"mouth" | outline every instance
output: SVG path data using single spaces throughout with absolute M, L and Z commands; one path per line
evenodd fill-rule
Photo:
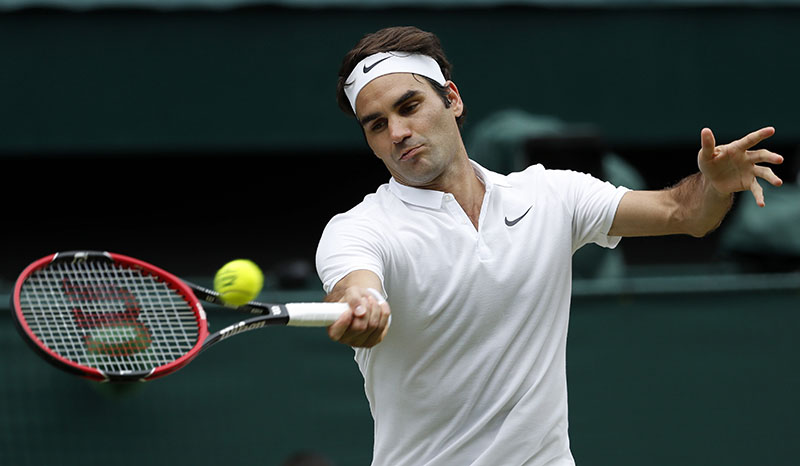
M 400 161 L 407 160 L 413 157 L 422 149 L 423 145 L 418 145 L 409 149 L 402 153 L 399 159 Z

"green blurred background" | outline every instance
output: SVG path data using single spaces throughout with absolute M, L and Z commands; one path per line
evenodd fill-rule
M 53 369 L 28 350 L 13 328 L 7 302 L 15 276 L 32 260 L 57 250 L 100 249 L 132 255 L 204 284 L 219 266 L 236 257 L 252 258 L 268 273 L 263 301 L 319 300 L 323 295 L 313 271 L 313 253 L 325 222 L 389 180 L 384 168 L 366 147 L 357 127 L 335 105 L 335 80 L 341 57 L 362 35 L 388 25 L 416 25 L 440 35 L 468 110 L 464 136 L 471 155 L 490 168 L 506 172 L 538 161 L 552 167 L 580 169 L 629 187 L 660 189 L 695 171 L 700 128 L 709 126 L 723 143 L 765 125 L 775 125 L 777 134 L 763 146 L 788 157 L 776 171 L 788 183 L 780 190 L 767 190 L 767 209 L 759 209 L 743 194 L 723 227 L 703 240 L 681 237 L 625 240 L 616 252 L 588 246 L 576 255 L 575 286 L 569 342 L 570 432 L 575 459 L 582 465 L 798 465 L 798 349 L 793 336 L 800 330 L 800 197 L 797 180 L 800 1 L 707 1 L 366 1 L 62 1 L 2 0 L 0 6 L 0 184 L 6 212 L 0 249 L 0 465 L 191 464 L 281 465 L 296 452 L 316 452 L 338 466 L 369 464 L 373 430 L 362 381 L 349 348 L 328 341 L 322 329 L 267 329 L 228 340 L 173 376 L 143 385 L 117 387 L 84 382 Z M 239 317 L 211 309 L 210 321 L 216 330 Z

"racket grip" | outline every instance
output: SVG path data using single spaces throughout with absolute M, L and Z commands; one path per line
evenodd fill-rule
M 343 313 L 349 309 L 349 305 L 345 303 L 325 303 L 314 302 L 310 303 L 289 303 L 285 305 L 289 315 L 289 319 L 288 326 L 323 327 L 327 327 L 337 320 Z

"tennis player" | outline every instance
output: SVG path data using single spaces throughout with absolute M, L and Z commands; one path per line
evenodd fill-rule
M 765 150 L 749 150 L 775 131 L 771 128 L 760 129 L 733 143 L 716 146 L 711 129 L 702 129 L 698 173 L 663 191 L 630 191 L 577 172 L 550 170 L 538 165 L 505 176 L 483 168 L 469 158 L 459 130 L 466 109 L 437 36 L 412 27 L 388 28 L 366 36 L 345 56 L 339 75 L 338 95 L 341 108 L 356 119 L 373 153 L 384 162 L 392 178 L 352 209 L 331 219 L 322 235 L 315 260 L 329 301 L 348 302 L 352 308 L 328 329 L 331 339 L 353 346 L 374 420 L 373 465 L 457 466 L 574 465 L 568 438 L 566 367 L 566 343 L 571 287 L 571 255 L 588 242 L 613 249 L 623 236 L 685 234 L 701 237 L 717 227 L 732 205 L 733 192 L 750 190 L 759 206 L 765 204 L 758 177 L 778 187 L 782 182 L 770 169 L 758 163 L 780 164 L 783 157 Z

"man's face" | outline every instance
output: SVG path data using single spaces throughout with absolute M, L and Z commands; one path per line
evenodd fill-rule
M 369 83 L 361 90 L 356 101 L 356 115 L 362 126 L 368 144 L 373 151 L 384 163 L 394 178 L 400 183 L 414 187 L 434 188 L 441 183 L 451 162 L 464 147 L 455 118 L 461 114 L 463 108 L 457 89 L 449 81 L 451 106 L 447 108 L 441 98 L 425 79 L 408 73 L 396 73 L 379 77 Z

